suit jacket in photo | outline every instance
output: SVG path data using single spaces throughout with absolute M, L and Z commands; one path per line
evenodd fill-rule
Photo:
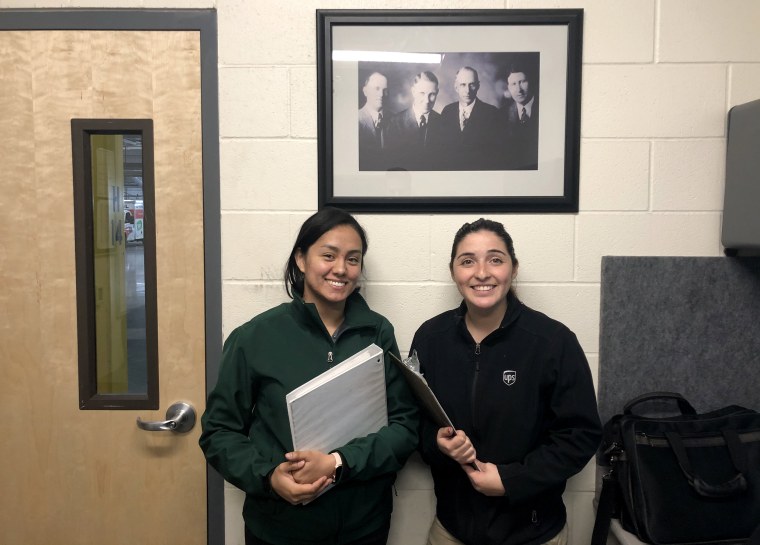
M 382 158 L 383 156 L 383 126 L 385 119 L 381 120 L 377 129 L 369 109 L 366 105 L 358 110 L 359 170 L 385 170 Z
M 523 123 L 520 119 L 521 106 L 512 100 L 508 104 L 502 111 L 503 113 L 506 135 L 505 147 L 509 150 L 508 154 L 509 160 L 509 170 L 537 170 L 538 154 L 538 138 L 539 106 L 537 95 L 533 101 L 530 117 Z
M 492 170 L 497 168 L 497 161 L 495 156 L 500 135 L 497 108 L 476 98 L 473 108 L 464 130 L 460 130 L 459 109 L 459 102 L 454 102 L 447 105 L 441 113 L 440 133 L 435 136 L 434 141 L 440 144 L 440 150 L 436 153 L 439 159 L 438 168 L 445 170 Z
M 435 135 L 441 121 L 439 113 L 432 111 L 428 114 L 426 126 L 421 128 L 412 106 L 391 117 L 385 127 L 383 138 L 386 154 L 385 158 L 388 168 L 397 170 L 399 169 L 416 171 L 433 170 L 436 162 L 435 149 Z

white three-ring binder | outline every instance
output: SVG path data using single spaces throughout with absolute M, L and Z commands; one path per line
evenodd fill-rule
M 362 437 L 377 431 L 388 424 L 384 359 L 382 349 L 372 343 L 367 348 L 352 356 L 287 394 L 286 399 L 294 450 L 315 450 L 327 453 L 344 445 L 355 438 Z

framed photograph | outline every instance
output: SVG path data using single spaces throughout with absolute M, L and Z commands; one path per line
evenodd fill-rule
M 389 10 L 317 10 L 319 207 L 336 206 L 355 212 L 577 212 L 580 135 L 580 109 L 583 9 L 549 10 Z

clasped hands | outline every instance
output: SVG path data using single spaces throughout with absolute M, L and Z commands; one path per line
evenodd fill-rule
M 458 463 L 466 473 L 474 489 L 487 496 L 503 496 L 505 491 L 497 466 L 491 463 L 481 461 L 477 459 L 476 450 L 467 435 L 461 430 L 455 430 L 450 427 L 439 428 L 437 435 L 437 444 L 440 451 Z M 477 468 L 473 467 L 473 463 Z
M 335 458 L 330 454 L 326 454 L 318 451 L 309 450 L 290 452 L 285 454 L 286 461 L 276 466 L 270 477 L 270 483 L 274 491 L 285 500 L 294 505 L 310 501 L 319 495 L 332 481 L 332 476 L 335 469 Z

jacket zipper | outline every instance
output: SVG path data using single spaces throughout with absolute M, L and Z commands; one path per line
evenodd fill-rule
M 331 335 L 328 333 L 330 340 L 331 346 L 335 347 L 339 338 L 346 332 L 350 330 L 354 329 L 354 327 L 349 326 L 345 328 L 339 328 L 336 332 Z M 327 363 L 332 364 L 334 360 L 333 350 L 329 350 L 327 354 Z
M 480 343 L 476 343 L 474 353 L 476 357 L 475 360 L 475 370 L 471 388 L 471 409 L 473 429 L 477 431 L 477 425 L 476 410 L 477 406 L 476 399 L 477 385 L 479 374 L 479 356 L 481 352 L 480 347 Z
M 336 346 L 338 338 L 342 335 L 343 331 L 344 333 L 348 328 L 343 330 L 332 335 L 329 335 L 331 346 L 334 347 Z M 333 350 L 329 350 L 327 354 L 327 363 L 332 364 L 334 360 Z M 329 366 L 332 367 L 332 365 Z

